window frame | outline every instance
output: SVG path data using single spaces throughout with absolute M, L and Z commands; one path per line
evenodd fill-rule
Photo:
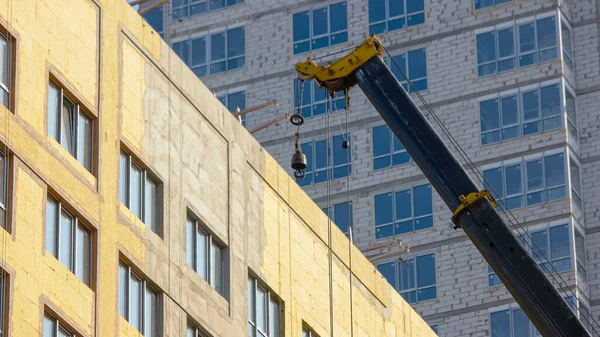
M 480 62 L 479 57 L 476 55 L 477 78 L 483 78 L 493 76 L 523 68 L 531 67 L 537 65 L 555 61 L 561 59 L 561 36 L 560 19 L 557 13 L 553 12 L 550 14 L 546 13 L 533 16 L 520 20 L 500 24 L 484 29 L 476 31 L 475 38 L 475 46 L 476 54 L 478 54 L 479 46 L 477 41 L 479 36 L 486 34 L 493 33 L 494 39 L 495 56 L 494 60 Z M 554 47 L 547 47 L 542 50 L 538 45 L 539 36 L 538 33 L 538 22 L 550 18 L 554 18 L 555 30 L 554 34 L 556 38 Z M 513 50 L 513 55 L 500 57 L 500 40 L 498 36 L 498 32 L 505 31 L 512 28 Z M 521 35 L 520 28 L 533 23 L 533 50 L 521 51 Z M 556 50 L 556 58 L 540 61 L 539 54 L 545 51 L 551 50 L 553 48 Z M 514 66 L 505 70 L 500 71 L 499 62 L 514 59 Z M 535 54 L 535 61 L 530 64 L 521 65 L 521 56 Z M 481 67 L 495 63 L 494 71 L 490 73 L 482 74 Z
M 194 225 L 194 237 L 192 250 L 194 254 L 192 259 L 194 266 L 190 265 L 186 255 L 186 264 L 191 268 L 218 293 L 224 297 L 226 293 L 227 285 L 225 278 L 227 265 L 226 262 L 227 246 L 223 244 L 221 240 L 215 236 L 212 232 L 208 230 L 204 222 L 202 221 L 190 211 L 188 211 L 186 219 L 186 254 L 188 253 L 187 240 L 188 230 L 188 224 Z M 220 277 L 220 289 L 217 289 L 217 286 L 213 277 L 213 246 L 220 250 L 221 264 L 219 279 Z M 204 270 L 206 277 L 203 277 L 199 270 L 198 251 L 198 235 L 205 237 L 205 245 L 206 245 L 204 254 L 206 259 L 205 264 L 206 271 Z
M 340 205 L 347 204 L 350 211 L 349 218 L 350 222 L 349 226 L 351 231 L 354 226 L 354 217 L 353 200 L 349 200 L 351 201 L 346 201 L 338 203 L 331 205 L 331 207 L 326 207 L 326 206 L 320 209 L 336 224 L 336 225 L 341 231 L 343 233 L 346 235 L 350 234 L 349 233 L 348 228 L 344 231 L 337 222 L 335 214 L 336 214 L 335 209 L 335 207 Z
M 514 312 L 519 310 L 523 312 L 523 316 L 527 317 L 524 312 L 518 305 L 513 304 L 511 305 L 506 305 L 501 307 L 493 308 L 488 309 L 489 323 L 489 332 L 491 337 L 492 331 L 492 314 L 506 312 L 509 314 L 509 327 L 508 327 L 510 335 L 508 336 L 498 336 L 501 337 L 536 337 L 540 335 L 536 333 L 535 327 L 531 321 L 527 318 L 528 326 L 528 336 L 515 336 L 514 323 Z
M 0 165 L 3 170 L 3 174 L 0 174 L 0 179 L 2 179 L 3 187 L 0 191 L 0 209 L 4 211 L 4 215 L 0 214 L 0 227 L 4 228 L 8 233 L 12 233 L 12 209 L 14 190 L 13 191 L 14 167 L 13 156 L 11 151 L 4 145 L 0 144 L 0 160 L 4 161 Z
M 561 58 L 568 67 L 572 74 L 574 76 L 575 63 L 575 59 L 573 53 L 573 35 L 572 28 L 569 22 L 563 13 L 561 11 L 560 16 L 559 24 L 560 26 L 559 30 L 560 48 Z M 568 35 L 570 43 L 570 50 L 566 50 L 563 37 L 563 28 L 565 28 L 569 35 Z
M 507 181 L 506 174 L 506 168 L 520 165 L 521 183 L 521 193 L 511 194 L 509 198 L 515 197 L 522 195 L 523 199 L 520 207 L 508 208 L 513 210 L 542 205 L 552 202 L 559 202 L 570 197 L 570 193 L 567 189 L 570 188 L 568 154 L 563 147 L 558 149 L 535 153 L 527 156 L 515 158 L 484 166 L 480 169 L 484 177 L 484 185 L 486 189 L 490 190 L 495 198 L 502 201 L 500 207 L 502 207 L 502 203 L 506 204 L 506 185 Z M 563 156 L 563 184 L 552 186 L 548 186 L 547 181 L 546 162 L 546 158 L 560 154 Z M 541 187 L 534 188 L 530 189 L 528 185 L 529 172 L 528 164 L 539 160 L 541 161 Z M 498 191 L 494 190 L 492 184 L 485 177 L 486 172 L 497 169 L 501 169 L 502 175 L 502 192 L 501 197 Z M 548 201 L 548 190 L 560 188 L 558 187 L 564 187 L 564 197 Z M 543 198 L 541 202 L 529 203 L 528 198 L 529 194 L 543 192 Z
M 349 38 L 348 2 L 344 0 L 322 6 L 292 13 L 292 54 L 297 55 L 320 49 L 327 48 L 342 44 L 348 42 Z M 332 33 L 332 14 L 331 10 L 332 6 L 344 4 L 346 11 L 346 28 Z M 308 38 L 296 41 L 294 39 L 294 17 L 304 13 L 308 13 Z M 314 23 L 313 19 L 315 10 L 316 11 L 327 9 L 327 31 L 326 33 L 315 36 L 313 32 L 314 28 Z M 313 48 L 314 41 L 325 37 L 329 38 L 326 46 Z M 345 33 L 346 37 L 344 41 L 333 43 L 333 38 L 338 35 L 342 34 Z M 304 43 L 308 43 L 308 49 L 296 52 L 296 45 L 300 45 Z
M 301 337 L 319 337 L 319 335 L 315 333 L 313 329 L 308 326 L 304 321 L 302 324 L 302 328 Z
M 345 106 L 346 100 L 344 96 L 334 93 L 335 98 L 331 98 L 328 93 L 324 91 L 324 99 L 317 98 L 316 92 L 319 90 L 324 90 L 317 85 L 315 81 L 305 81 L 301 84 L 298 83 L 298 78 L 294 78 L 292 94 L 293 94 L 294 110 L 306 119 L 320 116 L 345 110 Z M 310 97 L 310 102 L 307 103 L 304 99 L 305 91 L 308 90 Z M 324 111 L 321 113 L 315 113 L 320 106 L 322 106 Z M 301 102 L 297 99 L 300 97 Z M 302 95 L 301 96 L 299 91 L 301 91 Z
M 559 79 L 555 79 L 500 92 L 484 96 L 478 97 L 479 123 L 479 141 L 481 146 L 489 146 L 513 140 L 546 133 L 562 129 L 567 122 L 566 99 L 567 90 L 565 81 Z M 553 87 L 558 86 L 559 107 L 560 113 L 556 115 L 547 116 L 543 116 L 543 108 L 542 91 Z M 496 100 L 497 102 L 497 113 L 498 127 L 483 131 L 482 104 L 490 102 Z M 502 99 L 516 97 L 517 112 L 517 122 L 511 124 L 503 125 Z M 523 96 L 535 92 L 537 96 L 537 118 L 525 119 L 525 102 Z M 517 127 L 517 136 L 508 138 L 503 138 L 503 130 Z M 484 143 L 483 138 L 484 134 L 490 134 L 493 133 L 498 133 L 499 140 Z M 557 127 L 546 128 L 544 121 L 560 118 L 560 125 Z M 536 122 L 539 130 L 525 134 L 525 126 Z
M 148 229 L 162 238 L 163 232 L 163 193 L 164 193 L 162 180 L 155 174 L 140 160 L 131 152 L 122 146 L 119 155 L 119 175 L 118 182 L 119 186 L 118 194 L 119 202 L 129 209 L 136 217 L 145 224 Z M 131 179 L 132 166 L 140 171 L 140 207 L 140 216 L 137 216 L 135 210 L 131 209 L 131 196 L 132 192 Z M 150 224 L 146 223 L 146 194 L 146 186 L 148 180 L 155 185 L 156 200 L 154 202 L 156 208 L 153 216 L 154 224 Z M 127 165 L 125 177 L 125 181 L 122 181 L 121 170 L 122 158 L 126 158 Z M 125 193 L 126 203 L 121 199 L 121 194 L 122 183 L 127 185 Z
M 284 303 L 279 296 L 278 296 L 260 280 L 249 271 L 248 278 L 248 291 L 251 283 L 253 288 L 252 299 L 248 298 L 248 308 L 251 300 L 254 305 L 254 310 L 252 313 L 248 312 L 248 333 L 252 326 L 252 334 L 248 334 L 249 337 L 257 337 L 261 336 L 268 337 L 281 337 L 284 331 L 283 330 L 284 325 L 283 322 L 284 315 L 282 313 L 284 310 Z M 256 319 L 257 307 L 256 295 L 259 289 L 265 294 L 264 310 L 265 322 L 265 329 L 268 331 L 261 331 L 258 327 L 258 323 Z M 272 302 L 277 304 L 278 314 L 276 325 L 279 331 L 273 332 L 271 329 L 270 305 Z M 252 295 L 248 294 L 249 298 Z
M 310 175 L 311 181 L 306 180 L 307 178 L 297 181 L 298 184 L 303 187 L 316 185 L 324 183 L 330 180 L 332 181 L 349 177 L 353 175 L 353 165 L 352 146 L 342 150 L 349 151 L 343 159 L 347 161 L 343 164 L 335 164 L 335 152 L 333 148 L 335 142 L 334 140 L 338 137 L 344 138 L 344 134 L 331 135 L 331 139 L 315 139 L 306 141 L 301 144 L 301 148 L 306 149 L 310 143 L 311 155 L 306 157 L 312 158 L 312 162 L 307 160 L 308 167 L 305 170 L 306 176 Z M 325 142 L 325 146 L 326 152 L 325 156 L 326 160 L 324 167 L 316 167 L 317 148 L 314 144 Z M 336 168 L 345 168 L 347 174 L 336 178 L 334 175 Z M 315 173 L 319 173 L 320 171 L 327 175 L 323 181 L 315 182 Z M 345 137 L 346 140 L 351 140 L 351 133 L 348 132 Z M 330 177 L 328 174 L 329 169 L 331 172 Z M 331 158 L 327 157 L 331 154 Z
M 181 4 L 178 6 L 173 5 L 173 0 L 168 3 L 171 5 L 171 17 L 173 21 L 178 20 L 183 20 L 189 18 L 222 10 L 244 4 L 246 2 L 242 0 L 242 2 L 231 4 L 229 4 L 229 1 L 224 1 L 225 6 L 210 10 L 210 4 L 211 0 L 188 0 L 188 4 Z M 192 6 L 197 5 L 203 4 L 204 3 L 205 7 L 205 11 L 192 14 L 191 11 Z M 186 15 L 181 14 L 177 17 L 175 17 L 174 12 L 177 10 L 181 10 L 182 13 L 185 8 L 186 10 Z
M 0 23 L 0 39 L 5 39 L 7 46 L 7 68 L 8 74 L 7 76 L 8 84 L 2 82 L 0 78 L 0 89 L 6 92 L 7 96 L 8 106 L 1 102 L 0 105 L 4 105 L 6 109 L 14 114 L 16 111 L 16 79 L 18 43 L 17 34 L 12 31 L 9 27 Z M 0 64 L 1 68 L 5 65 Z
M 422 253 L 409 258 L 410 259 L 398 259 L 378 264 L 376 267 L 379 272 L 379 266 L 394 263 L 394 270 L 395 284 L 392 285 L 395 290 L 400 294 L 407 303 L 414 304 L 437 299 L 439 295 L 437 289 L 438 275 L 437 271 L 436 252 L 431 252 L 427 253 Z M 418 258 L 426 257 L 431 256 L 433 257 L 433 266 L 435 279 L 433 285 L 428 285 L 420 286 L 418 280 L 418 264 L 417 262 Z M 414 287 L 409 287 L 401 290 L 402 270 L 400 264 L 408 262 L 411 264 L 411 272 L 413 273 L 412 278 L 414 283 Z M 436 297 L 432 298 L 419 300 L 419 291 L 421 290 L 435 288 Z M 413 302 L 410 301 L 410 295 L 411 291 L 415 293 L 416 300 Z M 405 294 L 408 294 L 409 298 L 405 298 Z
M 426 184 L 413 185 L 406 189 L 393 190 L 388 192 L 381 193 L 373 195 L 373 208 L 374 216 L 373 214 L 374 234 L 375 240 L 386 239 L 386 238 L 395 237 L 399 235 L 406 235 L 430 229 L 435 227 L 433 215 L 434 215 L 433 198 L 433 191 L 430 183 L 424 183 Z M 382 224 L 377 224 L 375 219 L 376 209 L 376 196 L 391 194 L 391 198 L 392 206 L 391 210 L 392 214 L 391 217 L 392 221 L 391 223 L 387 222 Z M 431 193 L 431 203 L 432 205 L 431 212 L 426 215 L 415 216 L 415 189 L 421 187 L 425 187 L 428 186 Z M 396 214 L 397 214 L 396 203 L 396 196 L 398 193 L 410 191 L 411 205 L 411 217 L 407 218 L 397 219 Z M 407 222 L 410 218 L 412 221 L 412 226 L 413 230 L 409 232 L 396 233 L 396 224 L 402 222 Z M 416 229 L 417 220 L 423 219 L 431 216 L 432 220 L 432 226 L 421 229 Z M 377 232 L 378 228 L 392 225 L 392 236 L 385 236 L 377 237 Z
M 193 337 L 209 337 L 209 333 L 208 335 L 204 330 L 200 328 L 200 325 L 194 322 L 190 319 L 188 319 L 188 321 L 186 329 L 186 337 L 188 337 L 187 335 L 190 331 L 190 330 L 194 333 Z
M 47 193 L 45 206 L 47 210 L 49 202 L 55 204 L 56 216 L 51 225 L 56 230 L 54 233 L 54 252 L 49 250 L 47 246 L 47 241 L 49 226 L 48 212 L 45 213 L 44 234 L 44 251 L 50 254 L 82 282 L 94 291 L 95 285 L 94 279 L 95 275 L 95 264 L 96 230 L 87 220 L 82 220 L 81 216 L 78 212 L 74 212 L 70 205 L 66 205 L 63 199 L 58 197 L 51 193 Z M 80 228 L 89 235 L 89 262 L 89 268 L 87 275 L 83 275 L 83 279 L 79 277 L 77 249 L 78 245 L 78 235 Z M 66 266 L 61 259 L 61 236 L 63 225 L 62 219 L 64 213 L 71 219 L 70 230 L 70 236 L 71 244 L 69 256 L 70 262 L 70 266 Z
M 561 97 L 564 103 L 562 104 L 564 107 L 566 118 L 567 134 L 570 138 L 574 136 L 575 143 L 579 144 L 579 127 L 577 122 L 578 108 L 577 109 L 578 101 L 577 96 L 574 89 L 569 85 L 567 81 L 563 81 L 563 89 Z M 572 99 L 573 103 L 572 110 L 573 108 L 572 117 L 569 113 L 568 99 L 569 95 Z
M 383 125 L 373 126 L 371 129 L 371 139 L 372 149 L 371 148 L 372 161 L 371 162 L 373 171 L 379 171 L 398 166 L 408 165 L 413 162 L 412 158 L 405 148 L 399 140 L 398 141 L 402 147 L 402 150 L 395 150 L 395 141 L 397 138 L 395 134 L 391 130 L 387 124 Z M 391 151 L 385 154 L 375 155 L 375 149 L 376 145 L 375 140 L 375 131 L 376 129 L 380 130 L 387 129 L 390 138 L 390 142 L 389 146 Z M 382 167 L 375 168 L 375 161 L 378 159 L 385 158 L 389 156 L 390 165 Z M 395 165 L 393 159 L 394 155 L 401 155 L 403 154 L 408 155 L 408 161 L 396 164 Z
M 238 113 L 237 108 L 241 111 L 245 110 L 247 106 L 247 99 L 246 92 L 245 88 L 241 89 L 233 89 L 222 92 L 216 94 L 217 99 L 233 114 Z M 244 100 L 244 104 L 243 108 L 237 107 L 236 106 L 236 110 L 231 110 L 229 106 L 229 101 L 230 95 L 235 95 L 237 94 L 243 94 Z M 239 116 L 234 116 L 235 118 L 240 120 L 241 124 L 247 129 L 247 114 L 243 114 Z
M 10 325 L 10 317 L 11 313 L 10 298 L 11 289 L 12 275 L 5 270 L 0 268 L 0 337 L 6 337 L 11 336 Z
M 78 329 L 71 325 L 66 322 L 60 315 L 51 309 L 46 305 L 42 316 L 41 325 L 42 325 L 41 332 L 41 337 L 48 337 L 44 335 L 44 321 L 47 320 L 52 323 L 53 335 L 49 337 L 60 337 L 59 333 L 65 334 L 69 337 L 81 337 L 83 336 Z
M 118 265 L 118 268 L 124 268 L 126 272 L 126 278 L 125 280 L 126 286 L 124 290 L 125 302 L 125 318 L 121 313 L 118 307 L 120 300 L 122 299 L 118 298 L 117 313 L 124 319 L 129 322 L 132 307 L 130 294 L 131 292 L 131 280 L 134 278 L 140 281 L 139 297 L 138 300 L 140 317 L 139 318 L 139 324 L 142 330 L 138 330 L 131 322 L 130 325 L 144 336 L 146 336 L 146 316 L 147 318 L 146 296 L 147 292 L 153 293 L 156 297 L 156 310 L 155 314 L 156 320 L 154 327 L 156 328 L 154 337 L 159 337 L 163 335 L 162 331 L 163 327 L 162 306 L 163 308 L 162 296 L 162 292 L 148 282 L 146 277 L 139 276 L 143 274 L 138 273 L 136 269 L 132 268 L 130 264 L 120 258 Z M 120 272 L 118 271 L 118 279 L 120 276 Z M 119 286 L 120 280 L 118 280 L 118 288 Z
M 404 56 L 404 69 L 403 71 L 408 78 L 415 87 L 415 89 L 418 85 L 417 82 L 424 81 L 424 88 L 418 89 L 417 87 L 417 92 L 423 92 L 429 90 L 428 83 L 427 51 L 426 46 L 421 48 L 416 48 L 412 49 L 399 53 L 395 53 L 392 55 L 384 55 L 384 62 L 388 67 L 394 74 L 397 79 L 404 88 L 409 94 L 414 93 L 412 87 L 408 85 L 408 82 L 406 78 L 401 78 L 395 74 L 397 70 L 399 76 L 401 71 L 396 69 L 394 62 L 398 63 L 396 57 Z M 425 66 L 425 76 L 417 78 L 412 78 L 410 71 L 410 67 L 411 63 L 410 58 L 411 53 L 418 52 L 423 51 L 425 58 L 424 62 Z M 402 66 L 399 63 L 398 66 Z
M 404 14 L 391 17 L 390 16 L 389 2 L 394 0 L 384 0 L 385 6 L 385 18 L 386 19 L 372 22 L 371 23 L 368 17 L 367 22 L 367 28 L 369 35 L 372 35 L 373 33 L 371 26 L 373 26 L 385 23 L 385 28 L 382 32 L 374 33 L 380 35 L 386 34 L 395 31 L 408 29 L 410 27 L 415 27 L 420 25 L 424 25 L 427 21 L 427 15 L 426 17 L 427 7 L 427 3 L 423 0 L 423 10 L 411 13 L 407 12 L 408 8 L 407 3 L 412 0 L 402 0 L 403 2 Z M 389 23 L 390 21 L 402 19 L 404 19 L 404 26 L 400 28 L 392 29 L 389 28 Z M 415 25 L 409 25 L 409 18 L 421 14 L 423 15 L 423 22 L 414 24 Z M 371 10 L 368 2 L 367 5 L 367 10 L 369 14 Z
M 478 8 L 477 5 L 478 0 L 474 0 L 473 4 L 473 8 L 475 12 L 480 11 L 506 5 L 513 4 L 517 1 L 515 0 L 510 0 L 499 3 L 496 2 L 501 1 L 503 0 L 493 0 L 494 2 L 494 4 L 489 6 L 481 7 Z
M 582 215 L 584 210 L 583 205 L 582 181 L 581 166 L 580 162 L 573 151 L 569 151 L 568 162 L 568 181 L 570 186 L 568 196 L 577 207 L 579 207 L 579 211 L 580 211 Z M 576 181 L 577 185 L 573 184 L 574 181 L 573 168 L 577 168 L 578 173 L 577 174 Z
M 165 23 L 165 6 L 161 5 L 146 12 L 142 14 L 141 15 L 145 22 L 149 25 L 158 33 L 160 37 L 164 39 Z M 160 11 L 161 13 L 161 24 L 162 28 L 160 31 L 155 28 L 147 19 L 147 15 L 156 11 Z
M 207 32 L 200 35 L 192 35 L 183 39 L 176 39 L 170 42 L 172 49 L 194 73 L 199 78 L 205 78 L 222 74 L 232 71 L 245 68 L 246 66 L 247 38 L 246 27 L 245 23 L 240 25 L 234 25 Z M 244 54 L 230 57 L 229 55 L 228 42 L 228 32 L 241 28 L 244 35 Z M 214 36 L 221 35 L 219 34 L 224 34 L 224 48 L 225 58 L 216 60 L 212 60 L 212 40 Z M 204 40 L 204 55 L 205 63 L 192 64 L 193 56 L 193 42 Z M 178 53 L 176 45 L 180 43 L 187 44 L 188 52 L 187 61 Z M 225 62 L 225 71 L 211 72 L 211 65 Z M 229 69 L 229 61 L 243 58 L 244 60 L 243 64 L 234 68 Z M 205 70 L 205 74 L 200 76 L 199 72 L 204 66 Z M 207 0 L 208 2 L 213 0 Z
M 97 129 L 98 119 L 96 114 L 90 109 L 74 94 L 72 90 L 68 89 L 58 77 L 50 73 L 48 80 L 46 95 L 46 134 L 55 141 L 79 163 L 83 168 L 96 177 L 97 171 Z M 79 158 L 79 133 L 80 131 L 79 124 L 81 117 L 86 118 L 90 123 L 90 147 L 88 155 L 82 159 Z M 71 145 L 72 149 L 68 148 L 66 144 L 63 144 L 63 132 L 64 108 L 65 102 L 72 106 L 73 111 L 68 112 L 73 114 L 72 119 L 73 124 L 72 129 L 73 132 L 70 137 Z M 50 87 L 52 86 L 57 93 L 57 103 L 55 120 L 56 124 L 56 139 L 50 129 Z M 85 166 L 85 159 L 89 160 L 89 167 Z

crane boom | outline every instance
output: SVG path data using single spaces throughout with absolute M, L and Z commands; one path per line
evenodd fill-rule
M 585 337 L 590 335 L 542 270 L 522 246 L 496 210 L 496 203 L 487 191 L 479 189 L 439 136 L 382 59 L 383 47 L 376 37 L 372 36 L 344 58 L 326 67 L 319 66 L 309 59 L 296 65 L 300 78 L 306 80 L 313 80 L 330 91 L 345 91 L 350 87 L 357 84 L 453 213 L 454 228 L 462 228 L 543 337 Z

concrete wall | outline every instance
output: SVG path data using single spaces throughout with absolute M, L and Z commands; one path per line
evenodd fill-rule
M 434 336 L 429 327 L 390 286 L 358 250 L 332 225 L 330 238 L 327 218 L 279 165 L 230 114 L 158 36 L 124 0 L 7 0 L 0 7 L 0 23 L 16 38 L 16 107 L 10 111 L 0 105 L 0 139 L 13 154 L 9 231 L 0 230 L 0 261 L 10 277 L 10 336 L 40 336 L 44 308 L 49 308 L 81 336 L 137 336 L 141 335 L 117 312 L 117 272 L 119 260 L 124 260 L 161 293 L 162 336 L 184 336 L 188 318 L 199 323 L 213 336 L 243 336 L 247 330 L 247 283 L 249 270 L 283 300 L 283 336 L 300 336 L 303 322 L 312 326 L 319 335 L 354 336 Z M 50 74 L 60 80 L 95 117 L 96 167 L 90 174 L 46 132 L 46 93 Z M 48 190 L 94 230 L 94 277 L 91 290 L 44 249 L 45 207 Z M 161 237 L 149 229 L 118 200 L 119 149 L 125 148 L 163 183 Z M 219 295 L 185 263 L 185 223 L 187 211 L 193 211 L 226 246 L 227 276 L 225 296 Z M 332 275 L 333 293 L 329 293 L 329 246 L 332 250 Z M 334 322 L 332 333 L 328 320 L 331 314 Z M 333 299 L 333 313 L 328 303 Z

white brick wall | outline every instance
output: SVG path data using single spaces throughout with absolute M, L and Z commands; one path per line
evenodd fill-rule
M 598 218 L 600 207 L 600 94 L 600 64 L 598 24 L 598 0 L 571 0 L 571 9 L 565 0 L 523 0 L 507 5 L 474 13 L 471 0 L 426 0 L 426 24 L 386 34 L 380 37 L 391 53 L 423 47 L 427 49 L 428 89 L 423 94 L 452 134 L 475 163 L 481 165 L 555 148 L 566 148 L 566 130 L 558 130 L 485 147 L 480 146 L 478 97 L 550 79 L 565 77 L 577 93 L 577 108 L 580 143 L 572 148 L 582 162 L 581 168 L 584 205 L 589 282 L 589 296 L 596 318 L 600 313 L 600 234 Z M 215 91 L 233 88 L 246 89 L 247 107 L 261 103 L 258 97 L 279 100 L 279 105 L 251 113 L 247 117 L 248 129 L 253 128 L 275 117 L 275 113 L 290 113 L 293 109 L 293 94 L 294 64 L 308 56 L 324 56 L 360 43 L 368 33 L 367 0 L 348 0 L 349 42 L 330 48 L 293 56 L 291 26 L 293 13 L 338 1 L 246 0 L 245 4 L 175 22 L 170 20 L 170 10 L 166 10 L 165 36 L 169 39 L 240 24 L 246 24 L 246 67 L 202 80 Z M 452 229 L 450 211 L 434 192 L 434 228 L 402 236 L 403 242 L 414 251 L 436 252 L 438 299 L 414 305 L 416 309 L 433 324 L 439 324 L 440 336 L 489 336 L 489 319 L 488 308 L 512 302 L 504 287 L 488 288 L 487 265 L 462 231 Z M 575 64 L 575 74 L 566 74 L 559 60 L 483 78 L 477 78 L 476 30 L 521 18 L 558 11 L 559 2 L 572 27 Z M 355 242 L 361 248 L 374 244 L 373 195 L 427 182 L 414 163 L 377 171 L 372 170 L 371 127 L 384 124 L 364 95 L 356 88 L 351 90 L 352 110 L 348 117 L 353 159 L 350 181 L 350 197 L 354 206 Z M 254 134 L 286 169 L 293 152 L 294 127 L 284 121 Z M 557 219 L 568 219 L 571 213 L 570 201 L 566 200 L 519 210 L 513 213 L 526 226 Z M 325 137 L 325 116 L 308 119 L 301 129 L 304 140 Z M 346 201 L 348 187 L 344 178 L 331 183 L 332 203 Z M 306 188 L 307 192 L 324 207 L 326 200 L 326 183 Z M 331 131 L 335 134 L 342 133 L 345 123 L 345 113 L 330 114 Z M 570 288 L 575 286 L 574 273 L 565 273 Z M 339 54 L 321 60 L 334 60 Z

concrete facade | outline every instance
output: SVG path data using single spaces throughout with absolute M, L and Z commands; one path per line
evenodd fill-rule
M 2 207 L 7 210 L 6 227 L 0 230 L 0 260 L 4 282 L 1 336 L 56 336 L 58 325 L 47 331 L 46 317 L 60 324 L 62 336 L 143 336 L 131 322 L 136 307 L 148 314 L 151 305 L 147 292 L 142 302 L 133 302 L 133 284 L 127 293 L 131 319 L 121 317 L 120 264 L 124 265 L 157 295 L 155 328 L 144 328 L 146 336 L 184 336 L 190 323 L 205 336 L 238 336 L 246 334 L 248 323 L 248 279 L 253 278 L 277 300 L 279 310 L 268 314 L 279 319 L 278 331 L 271 330 L 270 336 L 301 336 L 303 327 L 310 327 L 317 335 L 359 336 L 434 336 L 430 328 L 330 221 L 267 152 L 253 138 L 130 6 L 124 0 L 5 0 L 0 5 L 0 30 L 11 51 L 8 63 L 10 101 L 0 106 L 2 152 L 9 160 L 4 186 L 8 195 Z M 67 99 L 92 120 L 91 147 L 91 167 L 88 171 L 51 134 L 49 81 L 57 85 L 66 98 L 60 110 L 64 117 Z M 223 250 L 223 290 L 220 294 L 186 263 L 186 219 L 192 212 Z M 144 212 L 156 207 L 157 229 L 153 231 L 119 199 L 119 187 L 124 178 L 119 169 L 119 153 L 126 153 L 157 185 L 156 203 L 144 205 Z M 57 259 L 50 249 L 52 241 L 50 199 L 62 207 L 60 231 L 70 227 L 64 219 L 66 212 L 90 233 L 89 251 L 69 246 L 69 235 L 55 242 L 69 251 Z M 88 266 L 90 279 L 85 284 L 77 272 L 80 263 Z M 75 259 L 70 270 L 63 261 L 68 256 Z
M 591 310 L 596 320 L 600 312 L 600 277 L 598 273 L 600 236 L 597 220 L 599 187 L 598 178 L 600 119 L 597 109 L 600 74 L 600 2 L 593 0 L 520 0 L 476 10 L 473 0 L 434 1 L 425 0 L 425 23 L 379 35 L 391 55 L 425 47 L 428 87 L 422 94 L 454 137 L 480 170 L 486 170 L 506 163 L 525 162 L 534 156 L 562 153 L 565 161 L 566 198 L 512 211 L 519 222 L 531 232 L 563 222 L 569 224 L 569 270 L 560 274 L 567 283 L 559 285 L 562 291 L 575 291 L 581 309 Z M 292 17 L 294 13 L 318 8 L 340 1 L 248 1 L 216 11 L 173 20 L 171 2 L 164 6 L 164 28 L 166 42 L 171 43 L 232 27 L 245 26 L 245 67 L 202 78 L 203 82 L 214 92 L 245 90 L 247 107 L 261 103 L 260 97 L 280 100 L 279 113 L 291 113 L 294 108 L 294 64 L 310 56 L 323 61 L 333 60 L 342 55 L 336 53 L 361 43 L 369 33 L 369 4 L 363 0 L 347 0 L 348 42 L 329 47 L 295 55 L 293 51 Z M 411 256 L 435 252 L 437 299 L 412 304 L 430 325 L 438 325 L 440 336 L 490 336 L 490 313 L 508 308 L 514 301 L 502 285 L 490 286 L 487 265 L 463 233 L 452 229 L 449 211 L 434 191 L 432 198 L 434 227 L 397 236 L 411 249 Z M 362 250 L 376 245 L 374 195 L 428 183 L 414 163 L 377 170 L 373 169 L 373 127 L 384 123 L 361 92 L 356 88 L 351 90 L 352 106 L 348 118 L 348 131 L 351 135 L 352 167 L 350 177 L 331 181 L 331 204 L 352 200 L 354 243 Z M 573 69 L 568 65 L 562 53 L 565 37 L 557 33 L 558 57 L 554 60 L 489 76 L 478 77 L 477 35 L 491 30 L 545 17 L 553 17 L 571 30 Z M 562 128 L 488 145 L 481 145 L 480 102 L 500 93 L 523 90 L 545 84 L 558 84 L 560 88 Z M 290 175 L 289 161 L 293 152 L 294 128 L 283 123 L 255 133 L 256 137 Z M 301 129 L 304 141 L 325 139 L 327 118 L 322 115 L 308 119 Z M 565 97 L 567 91 L 575 97 L 577 133 L 568 134 Z M 327 182 L 304 187 L 305 191 L 323 208 L 328 201 Z M 269 109 L 247 115 L 247 127 L 251 129 L 273 118 L 275 110 Z M 331 134 L 345 133 L 345 112 L 330 113 Z M 582 207 L 577 206 L 573 195 L 574 181 L 579 180 L 571 164 L 580 168 Z M 575 232 L 580 232 L 585 238 L 585 249 L 576 252 Z M 375 262 L 389 262 L 397 256 Z

